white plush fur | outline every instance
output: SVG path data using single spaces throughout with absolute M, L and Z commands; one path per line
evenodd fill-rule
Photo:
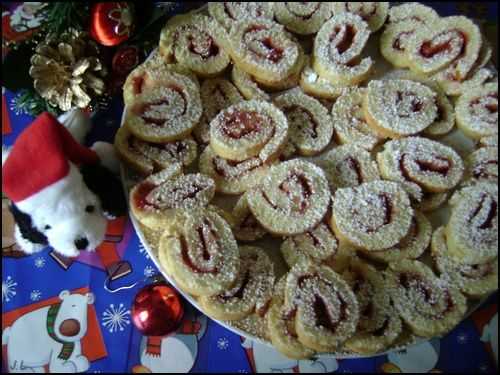
M 77 256 L 79 252 L 74 243 L 78 238 L 86 238 L 89 244 L 85 250 L 94 250 L 104 239 L 106 227 L 106 220 L 103 215 L 99 199 L 87 188 L 77 167 L 70 162 L 70 171 L 66 177 L 24 200 L 17 203 L 18 209 L 30 215 L 33 225 L 47 237 L 49 244 L 58 252 L 69 257 Z M 92 213 L 86 212 L 86 207 L 91 205 L 95 207 Z M 48 225 L 51 229 L 45 229 Z
M 65 126 L 65 127 L 80 144 L 83 144 L 86 136 L 90 130 L 91 124 L 89 116 L 84 113 L 81 109 L 73 109 L 65 113 L 64 113 L 58 117 L 58 121 Z

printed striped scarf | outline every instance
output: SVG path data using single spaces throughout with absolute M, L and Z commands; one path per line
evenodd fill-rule
M 58 303 L 51 306 L 48 312 L 46 325 L 47 327 L 47 331 L 51 338 L 60 343 L 63 344 L 61 351 L 58 356 L 58 358 L 66 360 L 70 357 L 73 352 L 75 344 L 72 342 L 63 341 L 56 336 L 54 326 L 57 315 L 62 304 Z

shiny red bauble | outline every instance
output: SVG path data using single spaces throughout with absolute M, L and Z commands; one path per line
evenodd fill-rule
M 129 39 L 133 29 L 133 5 L 128 2 L 100 2 L 93 5 L 91 9 L 90 33 L 91 37 L 104 46 L 115 46 Z
M 149 285 L 140 290 L 134 299 L 131 312 L 132 319 L 134 324 L 141 333 L 146 336 L 165 336 L 176 331 L 182 322 L 184 311 L 182 300 L 177 291 L 173 288 L 163 283 L 159 283 Z

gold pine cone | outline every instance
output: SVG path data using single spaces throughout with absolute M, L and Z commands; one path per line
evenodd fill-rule
M 53 106 L 58 106 L 63 112 L 75 107 L 84 108 L 88 106 L 93 95 L 101 96 L 106 88 L 102 77 L 106 75 L 106 70 L 98 57 L 99 51 L 96 43 L 90 39 L 87 33 L 74 30 L 70 30 L 58 36 L 50 35 L 42 42 L 38 44 L 30 61 L 31 65 L 29 73 L 34 80 L 34 89 Z

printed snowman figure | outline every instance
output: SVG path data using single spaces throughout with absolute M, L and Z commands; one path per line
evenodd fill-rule
M 164 337 L 145 336 L 141 339 L 140 350 L 140 361 L 141 365 L 135 367 L 131 370 L 135 373 L 151 372 L 156 373 L 184 373 L 190 371 L 195 364 L 198 352 L 198 342 L 203 336 L 206 330 L 207 324 L 207 317 L 190 310 L 191 311 L 187 311 L 181 326 L 178 330 L 175 335 Z
M 87 332 L 87 305 L 94 303 L 94 297 L 93 293 L 79 294 L 71 294 L 68 290 L 64 290 L 59 295 L 60 302 L 34 310 L 19 317 L 11 326 L 4 329 L 2 335 L 2 345 L 7 345 L 7 352 L 9 372 L 45 372 L 44 366 L 48 365 L 49 372 L 64 372 L 68 373 L 83 372 L 89 369 L 89 361 L 82 353 L 81 341 Z
M 388 363 L 384 363 L 382 366 L 382 372 L 425 373 L 436 370 L 434 369 L 439 359 L 440 349 L 440 343 L 438 339 L 432 339 L 432 340 L 423 342 L 423 343 L 411 346 L 404 350 L 396 352 L 392 352 L 388 354 Z
M 485 342 L 490 344 L 493 356 L 498 366 L 498 314 L 495 314 L 493 318 L 491 319 L 487 325 L 485 325 L 482 332 L 481 341 Z
M 322 373 L 333 372 L 338 369 L 338 363 L 336 359 L 327 355 L 318 355 L 314 360 L 295 360 L 286 357 L 272 347 L 247 339 L 243 339 L 242 345 L 246 350 L 249 361 L 254 372 L 259 373 L 292 373 L 296 372 L 303 373 Z

